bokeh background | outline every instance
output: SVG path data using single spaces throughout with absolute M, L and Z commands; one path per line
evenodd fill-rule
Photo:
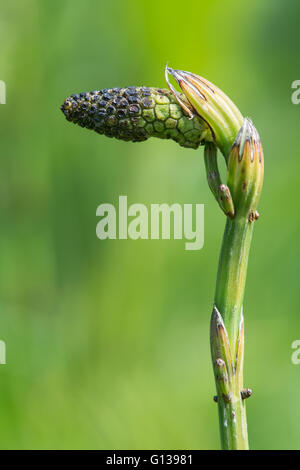
M 202 150 L 183 149 L 171 141 L 152 140 L 137 144 L 112 140 L 66 122 L 58 107 L 70 93 L 126 85 L 164 86 L 164 68 L 167 60 L 172 67 L 199 73 L 221 87 L 258 126 L 265 150 L 265 183 L 251 252 L 244 309 L 246 328 L 245 384 L 255 391 L 247 406 L 250 443 L 252 449 L 300 449 L 300 366 L 291 364 L 292 342 L 300 338 L 299 269 L 299 130 L 300 106 L 291 104 L 291 82 L 300 78 L 299 47 L 300 2 L 268 0 L 163 1 L 159 0 L 81 1 L 13 0 L 1 3 L 0 28 L 0 77 L 7 85 L 7 105 L 0 105 L 1 167 L 0 204 L 0 337 L 7 345 L 7 365 L 0 365 L 0 449 L 213 449 L 219 447 L 217 408 L 213 401 L 214 388 L 208 334 L 219 252 L 225 220 L 207 187 Z M 197 252 L 184 251 L 184 241 L 101 241 L 95 236 L 97 206 L 105 201 L 116 205 L 119 195 L 126 194 L 130 203 L 205 203 L 205 247 Z

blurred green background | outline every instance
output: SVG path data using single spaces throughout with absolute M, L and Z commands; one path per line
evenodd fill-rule
M 181 148 L 173 142 L 152 139 L 141 144 L 119 142 L 67 123 L 58 107 L 70 93 L 117 86 L 140 85 L 164 87 L 164 64 L 202 75 L 221 87 L 258 126 L 265 150 L 265 183 L 251 252 L 244 310 L 246 326 L 245 385 L 252 387 L 255 395 L 247 403 L 250 446 L 254 449 L 300 449 L 300 367 L 291 363 L 291 342 L 300 338 L 299 265 L 299 129 L 300 107 L 291 104 L 291 82 L 300 78 L 299 47 L 300 2 L 296 1 L 188 1 L 135 0 L 105 1 L 12 0 L 1 4 L 0 29 L 0 77 L 7 85 L 7 105 L 0 105 L 1 167 L 0 204 L 0 337 L 7 345 L 7 365 L 0 365 L 0 449 L 93 449 L 210 449 L 219 447 L 217 408 L 212 399 L 215 389 L 211 365 L 208 333 L 220 246 L 225 221 L 207 186 L 202 152 Z M 184 251 L 184 241 L 101 241 L 95 236 L 97 206 L 105 201 L 116 204 L 123 193 L 131 203 L 205 203 L 205 247 L 198 252 Z

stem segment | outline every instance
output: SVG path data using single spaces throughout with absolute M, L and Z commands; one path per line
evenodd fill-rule
M 217 388 L 221 444 L 223 449 L 248 449 L 248 442 L 245 401 L 242 397 L 243 383 L 244 326 L 242 309 L 249 252 L 253 229 L 253 224 L 243 217 L 237 217 L 232 220 L 227 218 L 220 258 L 215 297 L 215 304 L 211 322 L 211 342 L 212 356 Z M 225 362 L 226 374 L 220 374 L 219 361 Z M 227 387 L 227 393 L 224 393 L 224 382 Z
M 242 449 L 248 449 L 247 424 L 246 420 L 245 399 L 251 395 L 251 391 L 243 388 L 244 327 L 243 320 L 243 302 L 248 261 L 254 223 L 258 216 L 256 209 L 261 190 L 263 178 L 263 155 L 259 137 L 256 130 L 250 121 L 246 119 L 235 141 L 228 158 L 228 188 L 233 201 L 234 211 L 234 218 L 227 218 L 220 257 L 216 287 L 214 307 L 211 320 L 211 351 L 216 384 L 220 430 L 222 448 L 231 450 Z
M 236 354 L 238 334 L 241 317 L 249 253 L 251 242 L 254 224 L 244 217 L 236 217 L 233 220 L 227 219 L 219 262 L 215 296 L 215 303 L 217 308 L 221 314 L 227 331 L 230 347 L 234 357 Z

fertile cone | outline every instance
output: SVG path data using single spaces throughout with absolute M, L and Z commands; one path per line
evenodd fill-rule
M 139 142 L 147 139 L 151 136 L 166 139 L 172 139 L 184 147 L 197 149 L 206 140 L 212 139 L 209 127 L 198 115 L 190 119 L 169 90 L 156 88 L 140 87 L 130 87 L 126 88 L 115 88 L 70 95 L 60 108 L 68 120 L 104 135 L 127 141 Z

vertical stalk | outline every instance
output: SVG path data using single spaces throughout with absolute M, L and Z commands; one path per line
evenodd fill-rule
M 212 357 L 214 365 L 218 397 L 218 404 L 221 444 L 223 449 L 248 449 L 248 441 L 245 402 L 242 396 L 243 386 L 243 360 L 244 338 L 243 317 L 242 308 L 246 278 L 248 259 L 253 229 L 253 223 L 244 217 L 236 217 L 232 219 L 227 219 L 219 262 L 219 266 L 216 287 L 214 312 L 212 316 L 211 329 Z M 220 360 L 224 361 L 227 375 L 219 374 L 220 368 L 219 364 Z M 228 389 L 224 389 L 224 381 Z M 216 341 L 222 345 L 215 345 Z
M 233 201 L 234 213 L 232 217 L 227 219 L 219 262 L 215 296 L 215 302 L 211 320 L 211 351 L 216 384 L 221 443 L 223 449 L 248 449 L 248 442 L 245 400 L 252 393 L 247 389 L 243 389 L 244 332 L 243 315 L 243 302 L 249 253 L 253 231 L 254 221 L 259 217 L 256 209 L 261 190 L 263 178 L 263 155 L 260 140 L 256 130 L 250 121 L 245 119 L 242 127 L 237 136 L 228 158 L 228 188 Z
M 244 217 L 237 216 L 233 219 L 227 219 L 219 261 L 218 271 L 215 295 L 215 304 L 222 316 L 227 331 L 230 347 L 234 357 L 236 354 L 237 342 L 240 322 L 242 313 L 242 308 L 245 286 L 249 253 L 251 242 L 254 224 Z

